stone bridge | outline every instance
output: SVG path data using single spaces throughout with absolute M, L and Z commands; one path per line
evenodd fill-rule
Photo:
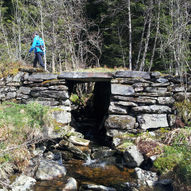
M 185 97 L 191 97 L 191 86 L 188 82 L 185 86 L 184 80 L 189 82 L 189 78 L 183 79 L 169 75 L 163 75 L 158 72 L 151 72 L 153 73 L 134 71 L 118 71 L 113 73 L 81 72 L 65 72 L 61 74 L 42 73 L 34 70 L 21 69 L 16 76 L 8 76 L 0 80 L 0 101 L 16 100 L 17 102 L 25 104 L 35 100 L 41 104 L 51 106 L 59 109 L 54 111 L 53 116 L 59 122 L 67 125 L 71 123 L 71 102 L 69 98 L 71 93 L 70 86 L 76 83 L 95 82 L 94 97 L 96 98 L 94 104 L 100 119 L 101 128 L 105 128 L 107 136 L 115 137 L 123 135 L 128 132 L 133 133 L 160 128 L 171 127 L 175 125 L 176 117 L 176 110 L 173 106 L 176 101 L 181 101 L 185 99 Z

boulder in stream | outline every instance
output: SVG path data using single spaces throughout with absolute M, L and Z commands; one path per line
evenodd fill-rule
M 63 191 L 77 191 L 77 186 L 78 188 L 77 182 L 74 178 L 70 177 L 70 179 L 69 177 L 65 186 L 62 190 Z
M 11 187 L 10 185 L 12 191 L 27 191 L 32 189 L 30 188 L 36 184 L 36 180 L 34 178 L 21 174 L 20 176 L 16 178 L 16 179 L 11 185 Z
M 36 179 L 41 180 L 50 180 L 56 178 L 54 177 L 59 177 L 67 175 L 66 174 L 66 168 L 62 165 L 61 165 L 54 161 L 50 160 L 48 160 L 44 159 L 40 161 L 36 174 Z

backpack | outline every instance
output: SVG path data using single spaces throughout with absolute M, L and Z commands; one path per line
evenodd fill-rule
M 43 39 L 39 37 L 36 44 L 36 47 L 38 47 L 44 52 L 45 52 L 45 48 Z

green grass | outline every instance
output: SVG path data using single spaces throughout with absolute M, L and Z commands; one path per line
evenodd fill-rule
M 50 122 L 49 112 L 49 108 L 34 102 L 26 105 L 6 102 L 0 105 L 0 178 L 4 178 L 7 173 L 11 171 L 11 167 L 21 170 L 27 165 L 27 162 L 30 157 L 30 154 L 28 150 L 29 145 L 34 143 L 39 140 L 43 137 L 43 133 L 44 127 L 48 126 Z

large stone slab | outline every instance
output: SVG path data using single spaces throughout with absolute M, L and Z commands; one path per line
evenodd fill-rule
M 38 91 L 32 90 L 31 92 L 31 96 L 36 97 L 40 97 L 51 98 L 64 99 L 68 99 L 69 97 L 68 92 L 64 91 L 47 90 L 42 91 Z
M 116 84 L 112 84 L 111 87 L 111 94 L 116 95 L 122 95 L 126 96 L 127 95 L 131 95 L 135 93 L 133 92 L 135 92 L 133 87 L 128 85 Z
M 58 75 L 58 79 L 74 80 L 81 81 L 107 81 L 112 79 L 113 75 L 113 73 L 97 72 L 63 72 L 62 74 Z
M 169 125 L 167 119 L 167 115 L 165 114 L 145 114 L 137 116 L 137 120 L 140 126 L 140 128 L 144 130 L 151 129 L 159 128 L 164 127 L 168 127 Z
M 25 80 L 36 82 L 41 82 L 46 80 L 50 80 L 57 79 L 57 75 L 49 73 L 34 73 L 34 74 L 27 76 L 24 77 L 24 81 Z
M 151 78 L 150 73 L 146 72 L 138 71 L 118 71 L 115 73 L 115 77 L 118 78 L 138 78 L 149 79 Z

